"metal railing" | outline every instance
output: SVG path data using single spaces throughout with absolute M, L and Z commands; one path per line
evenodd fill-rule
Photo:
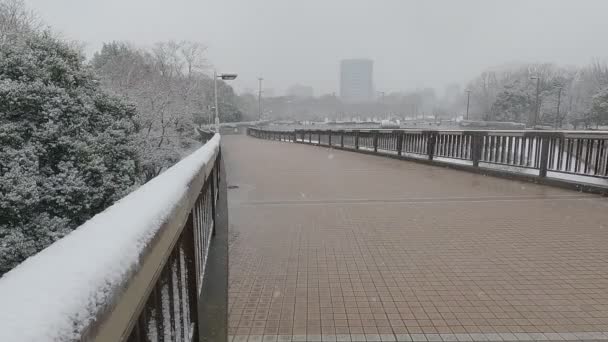
M 410 129 L 392 130 L 307 130 L 279 131 L 249 128 L 248 135 L 260 138 L 309 144 L 386 155 L 437 163 L 457 165 L 461 168 L 471 168 L 511 173 L 518 173 L 545 179 L 548 173 L 554 178 L 568 179 L 567 175 L 600 180 L 600 185 L 604 186 L 603 181 L 608 179 L 608 132 L 592 131 L 571 132 L 567 131 L 508 130 L 483 131 L 449 130 L 414 130 Z
M 225 307 L 214 313 L 206 312 L 215 310 L 204 305 L 211 295 L 217 302 L 217 294 L 206 293 L 211 276 L 215 283 L 227 288 L 227 264 L 224 275 L 208 274 L 216 268 L 217 245 L 225 236 L 227 245 L 227 227 L 223 215 L 227 215 L 225 204 L 226 188 L 223 174 L 219 135 L 215 135 L 205 146 L 82 225 L 77 230 L 26 261 L 0 279 L 0 318 L 0 339 L 15 341 L 186 341 L 219 340 L 226 338 L 227 327 L 216 326 L 211 338 L 202 326 L 209 323 L 201 320 L 213 314 L 226 316 L 216 322 L 226 323 L 227 316 Z M 52 277 L 44 278 L 47 271 L 52 269 Z M 33 284 L 31 280 L 39 278 L 41 282 Z M 227 259 L 227 255 L 218 257 Z

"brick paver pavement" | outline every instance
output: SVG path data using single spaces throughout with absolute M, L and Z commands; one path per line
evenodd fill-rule
M 225 136 L 223 150 L 226 159 L 229 185 L 238 187 L 229 190 L 231 242 L 230 251 L 229 333 L 232 341 L 458 341 L 608 340 L 608 253 L 608 200 L 601 197 L 375 156 L 289 143 L 260 140 L 243 136 Z

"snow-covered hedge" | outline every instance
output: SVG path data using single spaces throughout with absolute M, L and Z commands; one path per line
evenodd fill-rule
M 79 340 L 80 334 L 106 309 L 105 305 L 115 300 L 130 277 L 139 267 L 145 248 L 160 231 L 161 225 L 171 218 L 177 204 L 188 194 L 190 182 L 204 173 L 209 175 L 219 152 L 220 136 L 216 134 L 211 140 L 191 155 L 91 219 L 70 234 L 46 248 L 0 278 L 0 341 L 22 342 L 57 341 L 68 341 Z

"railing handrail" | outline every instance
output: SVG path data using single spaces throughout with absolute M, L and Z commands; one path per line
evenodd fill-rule
M 300 143 L 316 145 L 418 161 L 500 176 L 529 180 L 597 193 L 608 194 L 608 131 L 517 130 L 407 129 L 321 129 L 317 128 L 295 129 L 291 131 L 276 131 L 251 127 L 247 134 L 273 140 L 285 140 Z M 572 176 L 583 177 L 584 181 L 580 178 L 573 179 Z M 552 180 L 546 179 L 549 172 Z
M 78 340 L 117 341 L 126 338 L 146 300 L 146 295 L 157 278 L 188 218 L 190 211 L 217 163 L 220 147 L 220 137 L 217 133 L 210 141 L 189 156 L 89 220 L 74 231 L 24 262 L 0 278 L 0 341 L 69 341 Z
M 281 130 L 272 130 L 255 127 L 249 127 L 249 128 L 262 131 L 291 132 L 332 132 L 343 131 L 352 132 L 356 131 L 373 132 L 371 131 L 386 132 L 400 131 L 409 132 L 459 132 L 482 133 L 486 132 L 499 133 L 523 133 L 532 134 L 536 133 L 543 134 L 556 134 L 554 133 L 572 135 L 608 135 L 608 130 L 603 131 L 597 130 L 583 130 L 579 131 L 567 130 L 535 130 L 531 129 L 519 130 L 499 130 L 467 129 L 433 129 L 411 128 L 396 128 L 392 129 L 380 128 L 360 128 L 362 129 L 353 128 L 301 128 Z

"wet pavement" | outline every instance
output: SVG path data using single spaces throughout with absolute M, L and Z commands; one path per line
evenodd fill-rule
M 261 140 L 244 136 L 223 136 L 223 147 L 229 186 L 230 246 L 229 332 L 231 341 L 465 341 L 608 340 L 608 198 L 376 156 L 283 142 Z

